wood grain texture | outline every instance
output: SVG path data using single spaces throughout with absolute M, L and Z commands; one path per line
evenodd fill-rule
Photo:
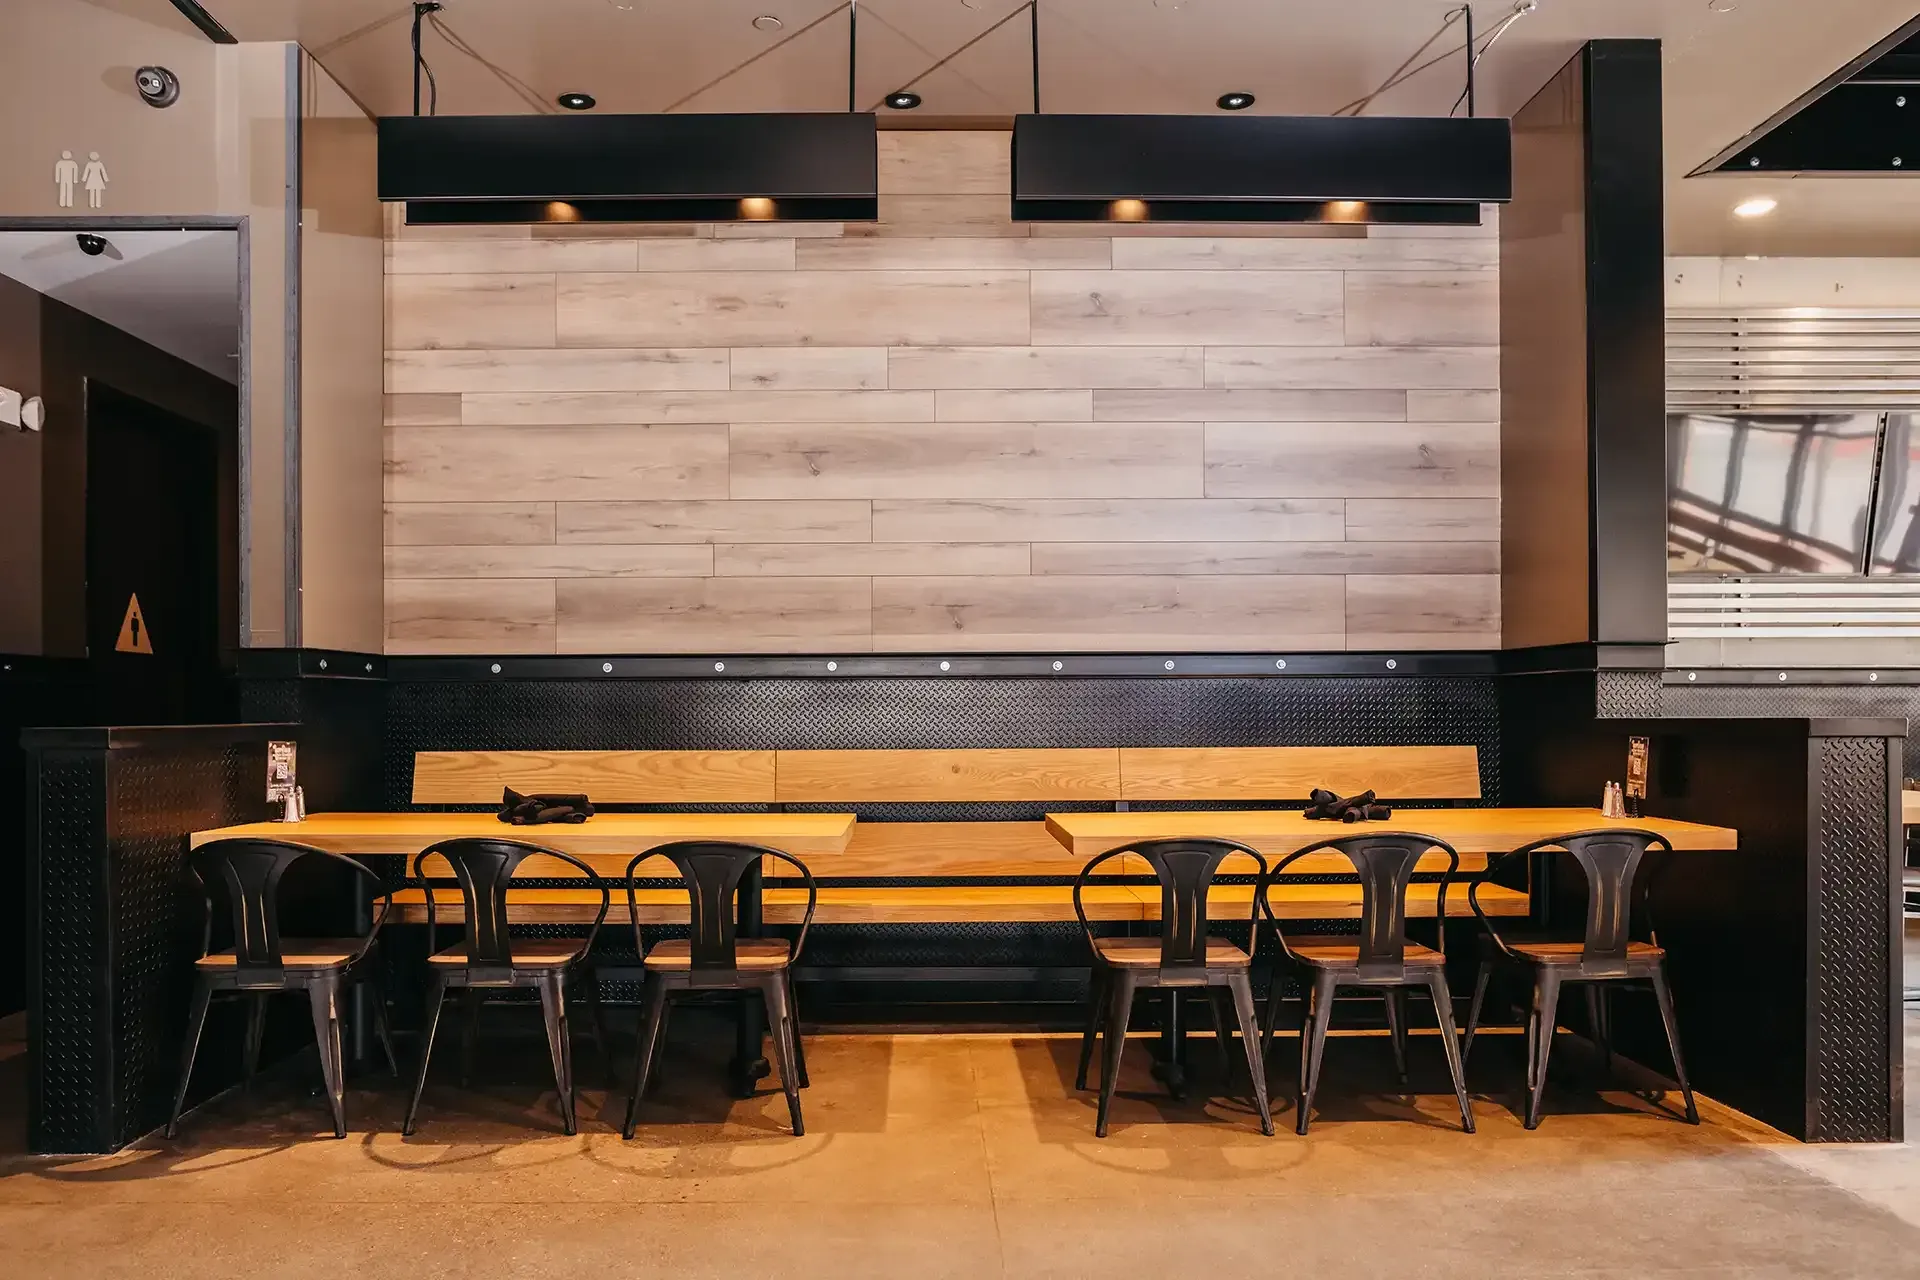
M 1002 212 L 1006 211 L 1005 196 L 1011 191 L 1011 135 L 1004 131 L 922 130 L 904 131 L 882 130 L 876 144 L 878 187 L 882 194 L 969 194 L 1001 197 Z
M 1090 390 L 942 390 L 935 392 L 935 420 L 958 422 L 988 422 L 1003 421 L 1050 422 L 1093 421 L 1094 392 Z
M 1351 541 L 1384 542 L 1415 540 L 1467 542 L 1486 542 L 1500 538 L 1500 503 L 1498 499 L 1421 498 L 1402 499 L 1355 499 L 1346 500 L 1345 535 Z
M 1110 241 L 1103 239 L 1043 239 L 975 236 L 923 237 L 894 236 L 802 241 L 796 245 L 795 264 L 799 270 L 846 271 L 891 270 L 960 270 L 1107 269 L 1111 264 Z
M 777 800 L 786 803 L 857 803 L 965 801 L 1112 801 L 1120 798 L 1119 751 L 1115 748 L 1086 749 L 888 750 L 846 751 L 781 751 L 777 758 Z
M 388 548 L 415 546 L 496 546 L 552 543 L 555 539 L 555 512 L 553 503 L 388 503 L 385 509 L 385 543 Z
M 1457 240 L 1421 239 L 1374 240 L 1366 238 L 1288 237 L 1117 238 L 1113 243 L 1113 268 L 1125 270 L 1208 270 L 1231 271 L 1287 270 L 1336 270 L 1340 271 L 1423 270 L 1456 271 L 1466 268 L 1498 266 L 1499 241 L 1481 238 L 1464 244 Z
M 513 545 L 391 546 L 386 549 L 385 572 L 388 579 L 409 578 L 707 577 L 714 573 L 713 549 L 706 545 Z
M 1201 430 L 1194 424 L 984 423 L 854 423 L 823 433 L 800 424 L 742 424 L 730 428 L 730 486 L 734 498 L 878 498 L 883 496 L 945 498 L 1145 497 L 1172 494 L 1200 495 Z
M 554 347 L 556 338 L 555 275 L 462 275 L 390 276 L 387 281 L 387 345 L 393 349 Z M 595 345 L 672 345 L 607 343 Z
M 1053 838 L 1042 821 L 1022 822 L 859 822 L 845 851 L 811 865 L 816 876 L 890 878 L 908 876 L 1076 876 L 1086 860 L 1070 852 Z M 1102 865 L 1096 877 L 1150 874 L 1143 859 L 1123 858 Z
M 848 847 L 856 821 L 850 813 L 647 813 L 600 813 L 583 825 L 551 824 L 535 828 L 513 828 L 499 822 L 493 813 L 315 813 L 299 824 L 265 822 L 192 832 L 191 847 L 226 838 L 258 837 L 286 839 L 349 855 L 412 853 L 445 839 L 509 835 L 583 858 L 634 853 L 679 840 L 728 839 L 768 845 L 801 856 L 836 853 Z
M 1037 575 L 1080 575 L 1103 574 L 1129 576 L 1255 574 L 1332 574 L 1497 573 L 1499 544 L 1490 542 L 1200 542 L 1132 543 L 1033 543 L 1032 572 Z
M 458 394 L 571 392 L 725 390 L 729 385 L 729 361 L 725 350 L 677 348 L 653 349 L 491 349 L 473 350 L 389 350 L 387 358 L 387 389 L 395 393 L 451 393 Z
M 1402 423 L 1327 424 L 1289 422 L 1210 422 L 1206 428 L 1206 491 L 1209 497 L 1499 497 L 1499 429 L 1494 425 Z
M 1345 341 L 1350 345 L 1417 346 L 1422 345 L 1497 346 L 1499 342 L 1499 276 L 1491 271 L 1463 272 L 1432 271 L 1428 272 L 1351 272 L 1345 278 Z
M 417 804 L 499 804 L 503 787 L 523 793 L 586 794 L 597 804 L 726 803 L 771 803 L 775 798 L 775 753 L 768 751 L 461 751 L 415 752 L 413 759 L 412 803 Z
M 731 350 L 731 386 L 732 390 L 779 391 L 810 390 L 880 390 L 888 387 L 888 350 L 883 347 L 824 348 L 806 347 L 744 347 Z
M 460 421 L 461 397 L 457 394 L 386 394 L 383 403 L 383 421 L 385 426 L 418 426 L 457 425 Z
M 1269 888 L 1268 905 L 1275 917 L 1284 920 L 1361 919 L 1364 902 L 1361 886 L 1356 882 L 1329 884 L 1278 883 Z M 1253 885 L 1226 885 L 1217 887 L 1209 894 L 1208 913 L 1211 920 L 1246 920 L 1255 908 Z M 1504 918 L 1523 917 L 1530 913 L 1530 897 L 1526 892 L 1489 884 L 1479 892 L 1480 904 L 1488 916 Z M 1432 919 L 1438 914 L 1439 886 L 1433 883 L 1409 884 L 1405 904 L 1408 919 Z M 1457 881 L 1448 888 L 1447 919 L 1471 918 L 1464 886 Z M 1310 855 L 1289 869 L 1289 875 L 1311 863 L 1331 868 L 1331 874 L 1351 873 L 1351 864 L 1336 853 L 1323 863 L 1319 855 Z M 1424 857 L 1418 866 L 1425 871 L 1446 871 L 1449 860 L 1442 854 Z M 1159 919 L 1162 906 L 1156 897 L 1146 900 L 1147 919 Z M 1463 856 L 1460 869 L 1464 872 L 1479 869 Z
M 1500 641 L 1500 581 L 1498 575 L 1377 575 L 1347 578 L 1346 626 L 1348 645 L 1356 649 L 1425 648 L 1497 648 Z
M 1031 546 L 1026 543 L 885 543 L 865 542 L 782 545 L 720 545 L 713 549 L 712 573 L 724 576 L 881 577 L 940 575 L 1024 575 L 1031 571 Z
M 634 269 L 641 271 L 736 271 L 740 272 L 785 271 L 793 269 L 796 259 L 796 241 L 790 238 L 756 239 L 651 238 L 635 242 L 638 252 Z
M 1297 422 L 1321 423 L 1406 421 L 1408 414 L 1408 394 L 1398 390 L 1203 389 L 1199 390 L 1101 390 L 1093 392 L 1093 417 L 1100 421 Z M 1321 428 L 1332 435 L 1342 434 L 1338 429 Z
M 696 273 L 576 274 L 559 278 L 556 329 L 561 346 L 676 346 L 820 345 L 829 346 L 1027 343 L 1029 334 L 1027 274 L 1022 272 L 895 271 L 793 273 Z
M 576 272 L 581 271 L 635 271 L 639 254 L 636 242 L 630 239 L 575 239 L 569 240 L 514 238 L 510 239 L 405 240 L 388 243 L 385 269 L 390 276 L 425 274 L 460 275 Z
M 1501 422 L 1501 398 L 1498 390 L 1423 390 L 1409 391 L 1409 417 L 1421 421 L 1448 421 L 1496 423 Z
M 694 501 L 568 502 L 556 506 L 555 541 L 605 544 L 622 543 L 865 543 L 871 536 L 871 505 L 865 501 Z
M 1129 578 L 1052 576 L 1046 577 L 916 578 L 874 579 L 872 600 L 875 647 L 882 650 L 1023 650 L 1071 647 L 1102 650 L 1134 648 L 1244 649 L 1275 646 L 1337 649 L 1343 646 L 1344 579 L 1330 576 Z
M 1032 342 L 1037 345 L 1150 345 L 1221 344 L 1340 345 L 1344 340 L 1341 272 L 1108 271 L 1104 272 L 1037 271 L 1032 273 Z
M 638 392 L 587 392 L 538 395 L 513 393 L 467 395 L 463 397 L 462 418 L 467 425 L 499 425 L 782 422 L 786 423 L 931 422 L 935 415 L 934 393 L 925 391 L 796 390 L 777 393 L 750 391 Z
M 555 634 L 555 583 L 549 580 L 448 580 L 392 579 L 385 583 L 386 653 L 553 653 Z
M 1148 498 L 1123 500 L 1060 500 L 908 501 L 876 499 L 873 504 L 874 538 L 883 541 L 988 541 L 996 539 L 1042 542 L 1183 542 L 1198 538 L 1226 541 L 1332 541 L 1347 537 L 1347 504 L 1339 500 L 1189 500 Z
M 1297 747 L 1197 748 L 1120 748 L 1123 799 L 1132 800 L 1197 801 L 1264 800 L 1306 800 L 1315 788 L 1324 788 L 1346 796 L 1372 790 L 1386 802 L 1413 800 L 1477 800 L 1482 796 L 1477 751 L 1473 746 L 1309 746 Z
M 845 235 L 849 239 L 903 236 L 918 238 L 931 236 L 1027 237 L 1028 226 L 1011 222 L 1009 195 L 921 194 L 881 193 L 878 202 L 877 222 L 848 224 Z
M 1199 388 L 1203 383 L 1203 347 L 980 347 L 920 346 L 893 348 L 890 353 L 890 386 L 902 388 L 1017 390 L 1131 388 Z
M 575 579 L 556 582 L 557 650 L 564 653 L 780 651 L 863 650 L 870 647 L 870 579 L 863 578 L 744 577 L 688 579 Z
M 1316 348 L 1284 347 L 1211 347 L 1205 353 L 1205 385 L 1224 389 L 1291 388 L 1388 389 L 1424 389 L 1497 388 L 1499 380 L 1499 351 L 1488 347 L 1395 347 Z M 1412 416 L 1435 421 L 1429 410 Z
M 397 428 L 387 431 L 387 494 L 395 502 L 480 501 L 622 498 L 641 493 L 674 498 L 725 497 L 727 482 L 727 428 L 710 425 L 590 425 L 542 427 L 534 431 L 515 427 Z

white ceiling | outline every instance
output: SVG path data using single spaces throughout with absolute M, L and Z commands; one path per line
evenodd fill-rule
M 74 232 L 0 231 L 0 274 L 14 279 L 228 381 L 237 383 L 240 310 L 237 235 L 231 231 L 153 231 L 105 232 L 110 249 L 97 257 L 81 252 Z
M 1772 180 L 1686 174 L 1915 16 L 1913 0 L 1539 0 L 1481 60 L 1481 111 L 1514 112 L 1587 38 L 1656 37 L 1664 41 L 1671 253 L 1919 253 L 1920 188 L 1912 178 Z M 838 110 L 846 106 L 848 19 L 841 0 L 448 0 L 439 20 L 463 48 L 430 28 L 424 40 L 445 114 L 545 111 L 563 90 L 593 93 L 602 112 Z M 1221 92 L 1244 89 L 1258 95 L 1257 112 L 1326 114 L 1374 90 L 1438 29 L 1457 0 L 1040 0 L 1041 105 L 1053 111 L 1206 112 Z M 936 70 L 927 69 L 1022 7 L 1022 0 L 861 0 L 855 103 L 868 110 L 888 91 L 910 83 L 924 98 L 921 116 L 1003 116 L 1031 108 L 1031 51 L 1025 15 L 1018 16 Z M 201 0 L 240 39 L 298 39 L 375 114 L 405 114 L 411 94 L 408 0 Z M 1376 114 L 1443 114 L 1460 94 L 1464 60 L 1456 53 L 1373 102 Z M 1729 208 L 1759 186 L 1781 201 L 1776 215 L 1756 223 L 1734 222 Z M 1512 11 L 1512 0 L 1477 0 L 1473 9 L 1482 34 Z M 1427 53 L 1458 51 L 1457 23 Z M 781 19 L 777 32 L 754 28 L 760 14 Z

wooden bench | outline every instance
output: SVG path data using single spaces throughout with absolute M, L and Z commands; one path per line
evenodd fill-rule
M 522 791 L 585 791 L 598 804 L 741 804 L 869 809 L 886 804 L 979 804 L 1124 808 L 1132 803 L 1301 802 L 1315 785 L 1349 794 L 1372 786 L 1387 800 L 1472 801 L 1480 797 L 1477 755 L 1472 747 L 1297 747 L 1289 748 L 1137 748 L 735 752 L 442 752 L 417 755 L 413 795 L 416 804 L 497 805 L 503 785 Z M 1070 885 L 1089 855 L 1064 844 L 1043 820 L 1003 821 L 859 822 L 844 850 L 803 856 L 822 885 L 817 919 L 821 924 L 1042 923 L 1074 920 Z M 1108 863 L 1082 896 L 1090 917 L 1106 923 L 1158 918 L 1161 898 L 1143 859 L 1121 858 Z M 1358 886 L 1288 881 L 1271 894 L 1276 913 L 1294 919 L 1357 918 Z M 516 891 L 509 911 L 517 921 L 555 923 L 590 919 L 600 902 L 598 890 L 542 888 Z M 797 922 L 806 896 L 791 884 L 790 869 L 773 863 L 763 906 L 767 923 Z M 684 923 L 688 906 L 683 890 L 638 890 L 643 923 Z M 1222 884 L 1211 901 L 1216 919 L 1248 919 L 1252 886 Z M 1525 915 L 1526 895 L 1492 887 L 1481 896 L 1491 914 Z M 412 888 L 395 896 L 399 920 L 425 920 L 428 890 Z M 1351 874 L 1343 857 L 1333 853 L 1294 866 L 1303 875 Z M 457 889 L 435 887 L 432 897 L 440 920 L 457 921 L 462 909 Z M 617 857 L 584 856 L 598 874 L 620 875 L 638 846 Z M 1434 915 L 1435 893 L 1418 885 L 1409 900 L 1410 915 Z M 577 879 L 576 869 L 529 862 L 522 875 Z M 1222 866 L 1223 877 L 1257 872 L 1252 859 L 1237 857 Z M 1273 861 L 1306 840 L 1270 847 L 1254 842 Z M 1464 888 L 1449 898 L 1450 912 L 1465 915 Z M 1485 865 L 1481 853 L 1462 858 L 1463 872 Z M 636 874 L 671 874 L 664 860 Z M 1348 830 L 1336 824 L 1312 824 L 1329 836 Z M 538 842 L 540 828 L 511 832 Z M 624 917 L 624 905 L 616 900 L 611 919 Z M 1444 870 L 1442 856 L 1421 869 Z

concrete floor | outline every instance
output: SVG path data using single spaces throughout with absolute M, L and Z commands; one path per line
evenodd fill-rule
M 415 1139 L 400 1138 L 401 1088 L 378 1074 L 354 1082 L 346 1142 L 318 1136 L 324 1109 L 310 1087 L 311 1058 L 192 1114 L 177 1144 L 152 1139 L 109 1159 L 41 1159 L 0 1153 L 0 1275 L 12 1277 L 405 1277 L 965 1277 L 1374 1275 L 1500 1277 L 1685 1275 L 1691 1277 L 1920 1276 L 1920 1147 L 1805 1148 L 1713 1105 L 1696 1129 L 1628 1092 L 1597 1093 L 1576 1063 L 1550 1091 L 1545 1126 L 1528 1134 L 1511 1109 L 1512 1040 L 1476 1045 L 1473 1077 L 1499 1090 L 1476 1098 L 1477 1136 L 1461 1134 L 1435 1040 L 1415 1039 L 1413 1099 L 1392 1098 L 1385 1041 L 1364 1035 L 1334 1041 L 1312 1136 L 1295 1138 L 1286 1107 L 1277 1137 L 1261 1138 L 1244 1101 L 1218 1097 L 1174 1104 L 1147 1076 L 1148 1044 L 1132 1043 L 1110 1139 L 1093 1138 L 1093 1099 L 1071 1088 L 1075 1040 L 1034 1036 L 820 1035 L 809 1040 L 808 1136 L 790 1138 L 779 1091 L 732 1102 L 721 1085 L 726 1023 L 712 1013 L 676 1015 L 659 1092 L 647 1100 L 636 1141 L 622 1142 L 589 1044 L 582 1042 L 583 1133 L 560 1136 L 537 1041 L 489 1038 L 474 1089 L 437 1070 Z M 17 1136 L 23 1056 L 0 1045 L 0 1106 Z M 1197 1093 L 1225 1093 L 1208 1041 L 1196 1038 Z M 1920 1069 L 1920 1014 L 1908 1015 L 1909 1071 Z M 1920 1095 L 1907 1124 L 1920 1139 Z

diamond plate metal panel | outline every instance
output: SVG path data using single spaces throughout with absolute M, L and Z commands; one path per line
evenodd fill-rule
M 106 960 L 103 859 L 106 845 L 104 759 L 95 753 L 49 753 L 39 758 L 34 778 L 38 832 L 29 850 L 35 861 L 29 885 L 38 908 L 30 930 L 37 954 L 30 958 L 30 996 L 35 1043 L 29 1062 L 29 1144 L 34 1151 L 83 1151 L 93 1149 L 99 1127 L 97 1111 L 109 1068 L 103 1052 L 109 1040 L 106 1013 L 95 996 Z
M 1664 684 L 1660 714 L 1669 717 L 1878 717 L 1905 718 L 1911 726 L 1920 723 L 1920 687 L 1892 685 L 1877 686 L 1753 685 Z M 1910 732 L 1904 747 L 1903 777 L 1920 778 L 1920 736 Z
M 1602 718 L 1626 719 L 1658 717 L 1661 713 L 1661 674 L 1653 671 L 1603 670 L 1596 672 L 1596 714 Z

